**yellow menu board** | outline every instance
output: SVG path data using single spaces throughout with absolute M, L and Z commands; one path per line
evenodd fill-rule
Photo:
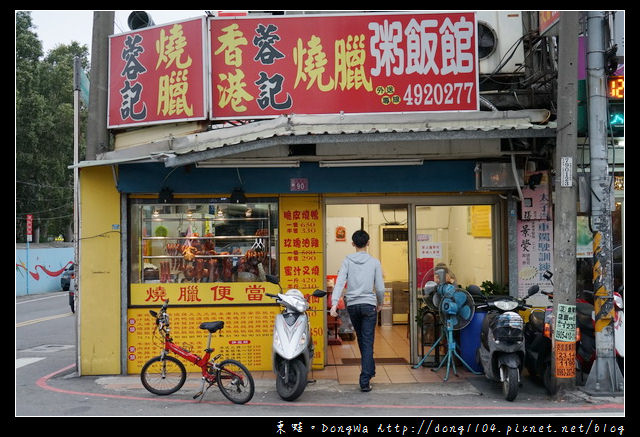
M 214 350 L 212 357 L 221 352 L 223 359 L 235 359 L 246 365 L 250 371 L 270 371 L 272 367 L 271 360 L 271 350 L 274 319 L 279 310 L 279 306 L 222 306 L 196 307 L 172 305 L 171 300 L 167 312 L 170 318 L 171 334 L 175 343 L 195 354 L 202 356 L 207 345 L 208 331 L 197 328 L 202 322 L 225 321 L 224 328 L 213 334 L 211 346 Z M 127 327 L 127 357 L 127 373 L 138 373 L 147 360 L 160 354 L 163 344 L 156 330 L 155 320 L 149 313 L 149 308 L 130 308 L 128 312 Z M 178 357 L 185 365 L 188 372 L 201 372 L 198 367 Z M 157 312 L 161 305 L 153 309 Z
M 309 296 L 317 289 L 324 289 L 324 275 L 323 271 L 324 257 L 323 225 L 322 220 L 323 213 L 321 199 L 317 196 L 281 196 L 279 207 L 279 230 L 280 282 L 284 291 L 293 288 L 299 289 L 309 300 L 312 311 L 309 311 L 311 332 L 315 347 L 313 369 L 323 368 L 325 360 L 325 315 L 324 311 L 326 298 L 314 298 Z

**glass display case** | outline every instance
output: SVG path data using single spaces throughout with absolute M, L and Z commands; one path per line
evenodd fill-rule
M 199 203 L 191 200 L 189 203 L 169 204 L 134 204 L 131 209 L 132 217 L 131 266 L 130 277 L 132 283 L 155 283 L 242 282 L 265 281 L 265 275 L 277 273 L 277 202 L 269 202 L 238 204 L 234 203 L 214 202 Z

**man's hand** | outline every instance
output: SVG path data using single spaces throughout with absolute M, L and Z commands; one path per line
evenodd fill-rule
M 338 317 L 337 308 L 337 304 L 335 305 L 333 305 L 330 310 L 330 315 L 334 317 Z

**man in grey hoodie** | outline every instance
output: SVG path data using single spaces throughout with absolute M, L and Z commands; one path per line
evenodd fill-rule
M 373 350 L 377 313 L 381 309 L 384 297 L 384 281 L 380 262 L 366 252 L 369 245 L 369 234 L 363 230 L 357 230 L 352 237 L 352 244 L 356 249 L 356 253 L 348 255 L 344 260 L 339 271 L 332 295 L 332 306 L 329 313 L 337 318 L 337 306 L 346 283 L 347 287 L 345 301 L 350 318 L 355 330 L 361 357 L 361 371 L 359 381 L 361 390 L 367 392 L 371 390 L 370 380 L 375 374 L 375 362 L 373 356 Z

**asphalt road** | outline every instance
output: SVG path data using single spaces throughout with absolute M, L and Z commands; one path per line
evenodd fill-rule
M 607 427 L 609 433 L 614 425 L 627 427 L 623 397 L 592 397 L 577 389 L 556 397 L 549 397 L 541 387 L 525 377 L 515 402 L 504 401 L 499 385 L 488 380 L 482 375 L 461 381 L 423 384 L 377 384 L 371 393 L 361 393 L 357 386 L 341 385 L 331 380 L 320 380 L 309 386 L 296 402 L 284 402 L 277 396 L 273 379 L 256 379 L 256 391 L 252 400 L 246 405 L 231 404 L 214 385 L 199 402 L 191 397 L 197 390 L 198 378 L 191 376 L 183 388 L 172 396 L 160 397 L 147 392 L 141 385 L 137 375 L 78 376 L 76 372 L 76 315 L 70 313 L 66 291 L 16 299 L 16 418 L 116 417 L 138 419 L 168 416 L 179 418 L 216 416 L 224 422 L 242 417 L 244 425 L 253 423 L 267 428 L 272 433 L 304 431 L 310 433 L 356 433 L 356 427 L 347 432 L 344 426 L 368 425 L 368 431 L 421 434 L 426 433 L 430 419 L 437 419 L 437 423 L 430 422 L 429 433 L 436 432 L 435 425 L 466 426 L 469 433 L 476 424 L 495 424 L 494 432 L 507 433 L 514 424 L 583 426 L 583 430 Z

